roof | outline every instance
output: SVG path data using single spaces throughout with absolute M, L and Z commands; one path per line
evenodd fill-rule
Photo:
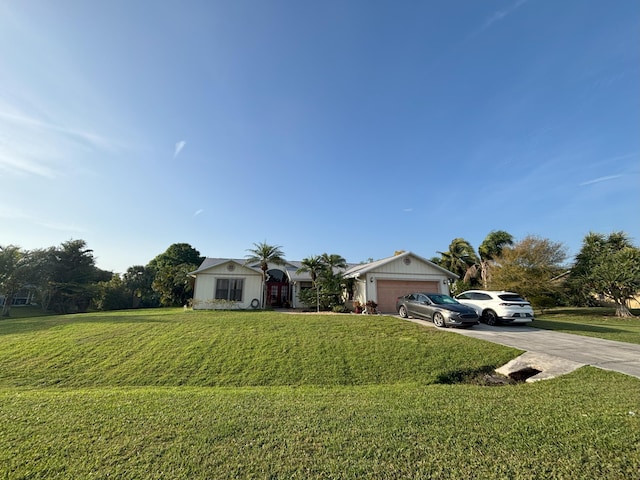
M 207 257 L 195 271 L 189 273 L 190 276 L 194 276 L 207 270 L 224 264 L 232 262 L 254 271 L 261 276 L 262 272 L 258 262 L 246 263 L 246 259 L 218 258 L 211 258 Z M 311 281 L 310 273 L 306 272 L 297 273 L 302 266 L 302 261 L 285 261 L 285 263 L 281 265 L 276 265 L 272 264 L 271 266 L 285 270 L 291 281 Z
M 250 265 L 245 265 L 245 260 L 241 259 L 219 258 L 211 258 L 207 257 L 200 265 L 195 271 L 189 273 L 189 275 L 194 275 L 202 272 L 203 271 L 226 263 L 233 262 L 251 269 L 256 270 L 259 274 L 260 269 Z
M 354 278 L 367 273 L 373 271 L 382 266 L 393 262 L 408 256 L 410 256 L 431 266 L 451 278 L 457 279 L 460 277 L 452 272 L 420 256 L 409 251 L 403 253 L 365 264 L 359 264 L 347 269 L 344 274 L 346 278 Z
M 379 260 L 367 263 L 355 264 L 347 264 L 346 270 L 339 269 L 335 269 L 335 272 L 342 272 L 345 278 L 355 278 L 362 274 L 365 274 L 387 264 L 409 256 L 427 264 L 451 278 L 458 280 L 459 276 L 440 266 L 426 259 L 411 252 L 403 252 L 402 254 L 396 255 Z M 255 271 L 257 274 L 261 274 L 259 263 L 253 263 L 247 264 L 245 259 L 217 258 L 211 258 L 207 257 L 195 271 L 189 273 L 189 275 L 194 276 L 208 269 L 227 263 L 232 262 Z M 291 281 L 311 281 L 311 275 L 307 272 L 297 273 L 302 266 L 302 261 L 285 261 L 284 265 L 278 265 L 277 267 L 284 269 L 287 273 Z

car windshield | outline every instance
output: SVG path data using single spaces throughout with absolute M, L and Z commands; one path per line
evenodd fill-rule
M 520 295 L 514 294 L 501 294 L 499 295 L 498 295 L 501 300 L 517 302 L 527 302 Z
M 460 303 L 451 297 L 447 295 L 428 295 L 428 298 L 434 303 L 439 305 L 446 304 L 455 304 Z

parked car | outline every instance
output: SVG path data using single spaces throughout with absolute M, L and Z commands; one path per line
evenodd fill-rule
M 469 327 L 479 323 L 479 317 L 473 309 L 460 303 L 448 295 L 436 293 L 425 293 L 417 292 L 398 297 L 396 304 L 396 309 L 402 318 L 413 317 L 420 317 L 430 320 L 438 327 L 445 327 L 449 326 L 462 327 Z
M 469 290 L 460 294 L 455 297 L 459 302 L 473 308 L 480 317 L 481 320 L 489 325 L 506 324 L 518 324 L 529 323 L 534 320 L 534 313 L 530 303 L 517 293 L 504 291 Z

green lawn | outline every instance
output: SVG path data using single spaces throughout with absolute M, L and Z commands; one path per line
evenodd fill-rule
M 640 470 L 640 380 L 588 367 L 550 381 L 495 387 L 447 383 L 465 373 L 484 372 L 518 355 L 519 351 L 390 317 L 353 315 L 294 315 L 271 312 L 197 312 L 168 309 L 0 320 L 0 479 L 66 478 L 177 479 L 233 478 L 522 478 L 635 478 Z
M 575 334 L 595 337 L 623 342 L 640 344 L 640 317 L 624 318 L 615 317 L 615 308 L 598 307 L 596 308 L 558 308 L 547 310 L 544 314 L 536 316 L 536 321 L 531 325 L 537 328 L 553 330 Z M 640 310 L 633 310 L 634 315 L 640 315 Z

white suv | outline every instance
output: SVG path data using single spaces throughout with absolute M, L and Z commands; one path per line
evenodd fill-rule
M 512 292 L 500 291 L 470 290 L 460 294 L 455 297 L 460 303 L 467 305 L 473 308 L 484 322 L 490 325 L 496 325 L 501 323 L 508 324 L 515 324 L 528 323 L 534 321 L 534 313 L 530 304 L 518 294 Z

